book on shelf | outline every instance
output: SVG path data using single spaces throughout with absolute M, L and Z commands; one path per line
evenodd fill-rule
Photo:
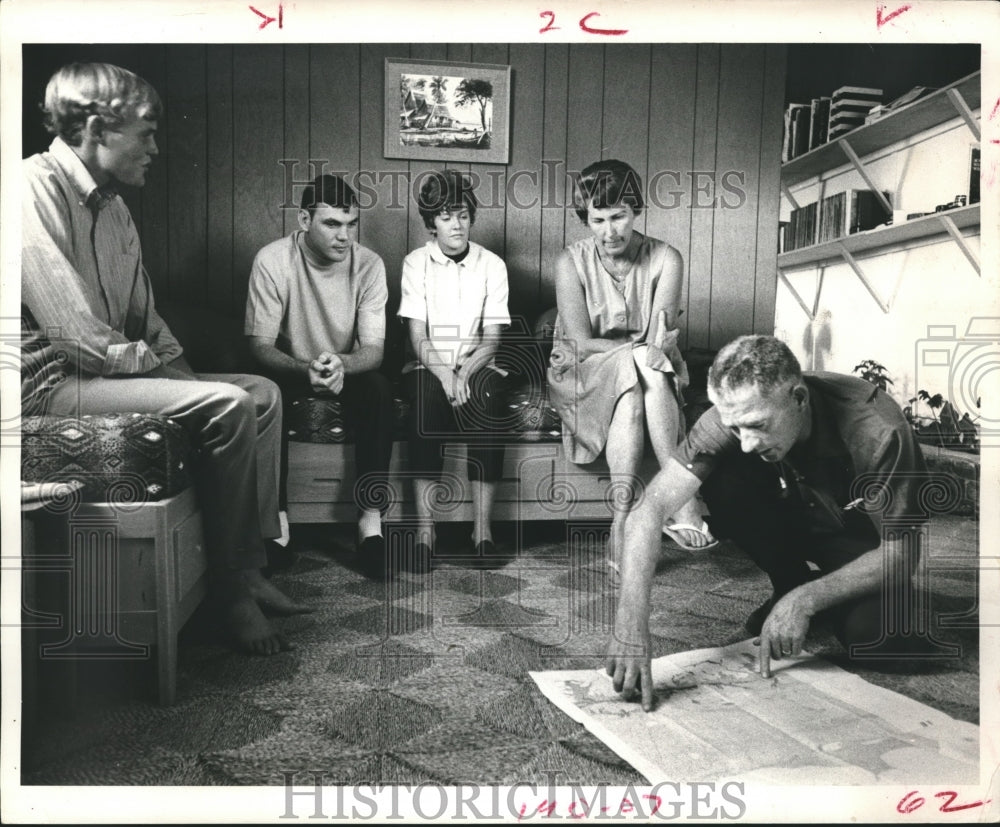
M 787 106 L 784 118 L 784 135 L 782 151 L 782 162 L 785 163 L 809 150 L 810 105 L 793 103 Z
M 809 246 L 815 243 L 816 227 L 817 203 L 813 202 L 791 211 L 788 225 L 786 229 L 785 250 L 788 251 Z
M 828 138 L 828 133 L 831 101 L 831 97 L 821 97 L 812 99 L 810 110 L 810 119 L 808 149 L 812 150 L 826 143 Z
M 878 103 L 868 100 L 843 99 L 839 101 L 831 103 L 830 112 L 830 119 L 835 120 L 846 117 L 866 116 Z
M 936 88 L 920 86 L 915 86 L 910 90 L 887 104 L 874 107 L 869 113 L 865 120 L 866 124 L 871 123 L 886 115 L 920 99 L 937 90 Z
M 981 152 L 979 144 L 972 144 L 970 148 L 970 172 L 968 202 L 969 205 L 980 202 Z
M 836 106 L 837 102 L 842 99 L 865 100 L 870 100 L 873 105 L 880 103 L 884 93 L 883 89 L 870 87 L 863 87 L 846 85 L 839 88 L 832 93 L 833 106 Z
M 843 120 L 835 124 L 831 122 L 827 139 L 831 141 L 849 132 L 863 124 L 863 120 Z
M 854 189 L 841 192 L 824 198 L 820 203 L 817 243 L 831 241 L 855 233 L 875 228 L 889 219 L 892 214 L 885 210 L 875 193 L 867 189 L 859 190 Z M 889 193 L 882 194 L 889 200 Z
M 883 96 L 883 90 L 869 87 L 843 86 L 832 93 L 828 127 L 829 139 L 832 140 L 857 127 L 863 125 L 867 116 L 872 109 L 880 104 Z

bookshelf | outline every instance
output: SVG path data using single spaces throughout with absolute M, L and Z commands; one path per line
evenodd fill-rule
M 949 234 L 950 230 L 944 219 L 950 220 L 959 231 L 980 226 L 980 204 L 975 204 L 962 208 L 928 215 L 899 224 L 853 234 L 834 240 L 778 254 L 777 263 L 780 268 L 788 269 L 826 263 L 836 259 L 842 259 L 842 249 L 856 256 L 871 251 L 920 239 Z
M 959 116 L 966 117 L 957 104 L 957 99 L 963 100 L 968 112 L 981 106 L 980 73 L 976 72 L 928 95 L 870 124 L 856 128 L 842 137 L 803 154 L 782 165 L 781 180 L 785 187 L 793 186 L 834 168 L 851 162 L 842 145 L 845 141 L 861 158 Z
M 976 141 L 980 141 L 980 126 L 974 110 L 981 108 L 980 72 L 975 72 L 897 110 L 870 124 L 863 125 L 830 142 L 792 159 L 781 166 L 781 189 L 783 197 L 796 209 L 800 206 L 790 188 L 797 185 L 823 182 L 828 176 L 852 166 L 889 213 L 892 208 L 866 166 L 867 157 L 940 125 L 960 118 Z M 842 262 L 850 266 L 885 314 L 890 312 L 890 304 L 879 296 L 858 259 L 866 255 L 883 254 L 921 240 L 938 241 L 950 238 L 959 248 L 976 273 L 980 275 L 980 261 L 965 236 L 977 234 L 980 223 L 980 205 L 974 204 L 935 213 L 780 253 L 777 258 L 778 276 L 811 319 L 814 313 L 795 291 L 784 272 Z

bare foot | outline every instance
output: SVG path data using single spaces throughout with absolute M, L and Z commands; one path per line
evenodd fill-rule
M 313 612 L 314 608 L 296 602 L 283 593 L 273 584 L 262 576 L 258 569 L 243 571 L 243 580 L 250 595 L 259 607 L 279 615 L 286 615 L 305 614 Z
M 664 526 L 664 532 L 685 550 L 694 551 L 710 548 L 718 542 L 710 532 L 694 497 L 680 508 Z
M 248 595 L 242 595 L 229 602 L 222 610 L 223 622 L 233 636 L 238 648 L 249 653 L 261 655 L 271 655 L 294 648 L 280 633 L 274 630 L 253 598 Z
M 674 513 L 672 523 L 680 523 L 695 526 L 701 526 L 703 520 L 703 516 L 699 507 L 697 499 L 693 497 L 685 503 Z

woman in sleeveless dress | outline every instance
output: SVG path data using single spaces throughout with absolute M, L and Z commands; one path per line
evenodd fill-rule
M 548 374 L 550 399 L 563 421 L 564 450 L 575 464 L 591 463 L 604 451 L 611 475 L 610 499 L 615 509 L 611 528 L 609 562 L 615 564 L 621 552 L 625 517 L 632 506 L 647 433 L 660 466 L 664 467 L 685 432 L 680 391 L 687 382 L 687 371 L 677 345 L 676 325 L 683 278 L 683 262 L 676 248 L 634 230 L 634 222 L 644 207 L 641 177 L 626 163 L 608 159 L 588 166 L 577 179 L 574 195 L 574 210 L 592 235 L 565 248 L 556 263 L 557 316 L 553 351 Z M 685 549 L 706 548 L 714 543 L 695 501 L 687 503 L 665 530 Z

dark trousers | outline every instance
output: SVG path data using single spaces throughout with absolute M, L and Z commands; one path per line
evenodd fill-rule
M 381 372 L 374 371 L 345 375 L 343 389 L 337 398 L 341 401 L 346 425 L 354 431 L 355 437 L 356 484 L 354 494 L 355 503 L 363 510 L 378 510 L 384 514 L 390 505 L 388 475 L 394 436 L 394 402 L 391 384 Z M 319 395 L 307 381 L 283 379 L 280 384 L 286 405 L 296 398 Z M 284 506 L 287 496 L 286 489 L 288 469 L 288 435 L 284 432 L 282 446 L 281 499 Z
M 470 383 L 470 401 L 456 408 L 451 405 L 439 381 L 427 369 L 417 369 L 404 376 L 405 389 L 413 405 L 409 435 L 409 470 L 418 479 L 439 480 L 443 467 L 443 447 L 446 442 L 464 442 L 467 446 L 468 478 L 472 481 L 497 482 L 502 476 L 505 447 L 498 438 L 504 434 L 505 401 L 502 376 L 490 368 L 484 368 L 473 374 Z
M 881 538 L 866 519 L 842 534 L 817 535 L 809 531 L 806 507 L 793 488 L 782 493 L 777 467 L 752 456 L 741 455 L 726 458 L 702 485 L 700 493 L 711 511 L 710 526 L 715 537 L 732 540 L 769 576 L 777 599 L 812 579 L 840 568 L 868 551 L 879 547 Z M 815 620 L 829 625 L 842 644 L 850 651 L 852 646 L 872 646 L 883 641 L 888 626 L 882 594 L 874 593 L 844 603 L 819 614 Z M 907 638 L 893 637 L 894 651 L 916 654 L 930 650 L 923 637 L 911 635 Z M 913 589 L 909 582 L 899 583 L 898 601 L 913 601 Z M 808 562 L 814 563 L 820 571 L 812 571 Z

